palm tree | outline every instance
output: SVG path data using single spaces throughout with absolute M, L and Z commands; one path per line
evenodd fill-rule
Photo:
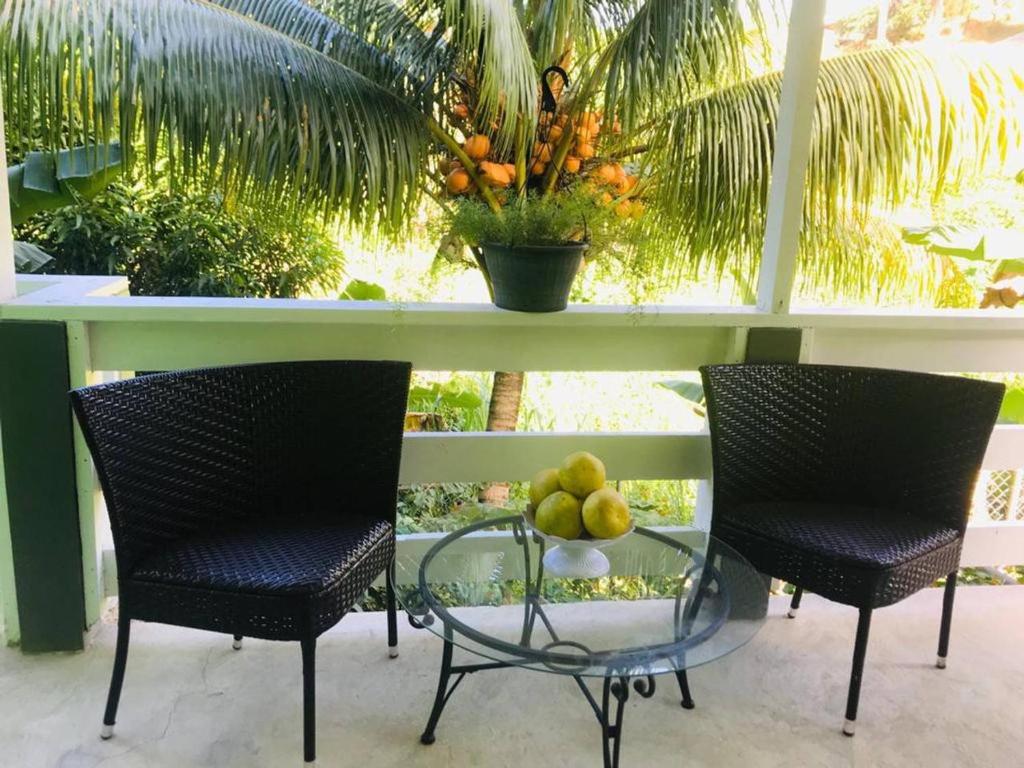
M 40 126 L 51 148 L 121 142 L 126 167 L 165 158 L 175 183 L 221 186 L 230 199 L 324 210 L 383 237 L 400 234 L 423 193 L 441 197 L 440 162 L 456 156 L 476 179 L 476 167 L 459 146 L 465 133 L 483 131 L 514 165 L 521 188 L 537 123 L 541 71 L 555 63 L 569 71 L 573 84 L 561 98 L 571 116 L 596 108 L 617 119 L 622 131 L 600 150 L 633 163 L 646 182 L 643 192 L 648 211 L 619 255 L 636 271 L 670 280 L 703 267 L 754 275 L 761 250 L 781 83 L 767 53 L 772 15 L 756 0 L 310 0 L 77 0 L 6 0 L 0 15 L 0 54 L 7 123 L 14 135 L 29 135 Z M 899 234 L 878 225 L 875 210 L 923 193 L 935 194 L 1020 143 L 1024 76 L 979 60 L 891 47 L 829 59 L 822 63 L 804 207 L 802 271 L 806 279 L 837 289 L 860 288 L 900 273 Z M 570 150 L 565 140 L 557 145 L 542 184 L 551 190 Z M 497 377 L 496 390 L 516 399 L 520 389 Z M 457 107 L 472 99 L 471 126 Z M 511 398 L 491 410 L 506 417 Z

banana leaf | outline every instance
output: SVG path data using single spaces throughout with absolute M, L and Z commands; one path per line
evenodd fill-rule
M 122 152 L 119 142 L 82 146 L 51 152 L 28 152 L 23 162 L 7 168 L 11 206 L 12 224 L 16 226 L 37 213 L 71 204 L 78 198 L 88 198 L 96 194 L 118 177 L 121 168 Z
M 17 240 L 13 242 L 15 266 L 16 272 L 23 273 L 33 273 L 38 272 L 54 261 L 53 257 L 32 243 Z
M 690 408 L 697 416 L 702 417 L 706 416 L 706 406 L 702 383 L 685 380 L 667 380 L 658 382 L 658 385 L 674 392 L 685 400 Z
M 1024 272 L 1024 232 L 1019 230 L 995 228 L 980 229 L 955 225 L 932 225 L 920 227 L 904 227 L 903 238 L 907 243 L 924 246 L 929 252 L 976 261 L 997 262 L 997 272 Z

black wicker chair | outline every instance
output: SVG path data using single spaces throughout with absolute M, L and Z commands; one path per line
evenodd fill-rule
M 119 584 L 119 615 L 115 662 L 104 719 L 103 738 L 112 736 L 126 663 L 131 619 L 230 633 L 238 650 L 243 636 L 301 642 L 304 689 L 304 751 L 307 762 L 315 758 L 315 652 L 317 636 L 338 622 L 380 573 L 386 572 L 388 641 L 392 657 L 397 655 L 397 623 L 392 579 L 398 471 L 410 373 L 408 363 L 343 361 L 265 364 L 157 374 L 73 391 L 72 401 L 99 473 L 113 532 Z
M 1001 403 L 1003 385 L 963 378 L 885 370 L 829 366 L 743 364 L 702 367 L 711 432 L 714 488 L 711 534 L 740 551 L 761 571 L 796 586 L 789 615 L 794 618 L 804 589 L 860 610 L 843 732 L 853 736 L 872 609 L 890 605 L 946 576 L 937 666 L 945 667 L 957 573 L 973 487 Z

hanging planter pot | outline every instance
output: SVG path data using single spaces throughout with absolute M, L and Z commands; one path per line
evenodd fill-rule
M 584 253 L 589 246 L 585 243 L 569 243 L 558 245 L 524 245 L 512 246 L 487 243 L 481 245 L 477 255 L 495 305 L 504 309 L 525 312 L 552 312 L 565 310 L 573 282 L 582 265 Z

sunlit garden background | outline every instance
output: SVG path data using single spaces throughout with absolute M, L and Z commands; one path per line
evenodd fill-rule
M 402 302 L 488 302 L 488 290 L 471 256 L 446 236 L 446 212 L 458 201 L 436 191 L 419 197 L 400 239 L 368 236 L 363 230 L 312 209 L 300 214 L 177 181 L 165 147 L 151 165 L 136 164 L 127 176 L 107 174 L 94 185 L 60 189 L 60 204 L 49 200 L 30 216 L 33 200 L 26 194 L 16 231 L 22 270 L 77 274 L 127 274 L 134 294 L 350 299 Z M 865 183 L 873 193 L 835 194 L 828 204 L 829 228 L 807 238 L 817 246 L 812 258 L 802 259 L 795 305 L 830 306 L 1012 309 L 1024 292 L 1024 167 L 1017 135 L 975 132 L 988 143 L 939 183 L 894 167 Z M 921 52 L 939 62 L 949 52 L 1024 76 L 1024 2 L 1014 0 L 830 0 L 824 57 L 866 57 L 895 48 Z M 693 372 L 531 373 L 524 377 L 514 428 L 535 431 L 684 431 L 701 427 L 703 414 Z M 686 254 L 682 268 L 663 253 L 648 261 L 633 247 L 687 219 L 683 211 L 628 235 L 626 247 L 611 248 L 587 265 L 570 298 L 574 303 L 633 304 L 640 313 L 650 304 L 749 304 L 752 300 L 758 242 L 724 239 L 714 254 L 668 237 L 650 246 Z M 494 372 L 417 372 L 410 404 L 411 429 L 477 431 L 495 427 L 490 410 Z M 450 530 L 487 512 L 478 502 L 521 504 L 525 490 L 514 483 L 508 490 L 456 484 L 410 487 L 400 494 L 399 532 Z M 747 36 L 748 89 L 768 88 L 784 56 L 786 7 L 748 7 L 748 28 L 761 27 Z M 689 523 L 697 495 L 695 482 L 624 482 L 638 523 Z M 33 130 L 32 121 L 16 117 L 7 124 L 8 164 L 27 168 L 47 137 Z M 990 514 L 1012 519 L 1022 516 L 1019 472 L 1002 472 L 988 489 Z M 654 77 L 607 89 L 605 98 L 638 104 L 626 132 L 659 104 L 657 98 L 625 91 L 658 87 Z M 642 130 L 635 168 L 643 184 L 647 151 L 672 168 L 666 132 Z M 859 74 L 838 65 L 825 72 L 839 93 Z M 595 40 L 616 24 L 612 14 L 596 23 Z M 896 59 L 871 71 L 876 78 L 900 70 Z M 906 64 L 904 88 L 916 89 L 915 68 Z M 726 187 L 745 168 L 720 168 Z M 450 122 L 453 139 L 463 142 L 469 132 Z M 677 198 L 657 202 L 677 204 L 693 191 L 679 188 Z M 1024 418 L 1024 408 L 1006 412 L 1005 419 Z M 947 119 L 969 121 L 970 116 L 949 114 Z M 546 39 L 535 27 L 533 42 Z M 713 95 L 714 83 L 699 92 Z M 851 175 L 865 172 L 851 164 Z

